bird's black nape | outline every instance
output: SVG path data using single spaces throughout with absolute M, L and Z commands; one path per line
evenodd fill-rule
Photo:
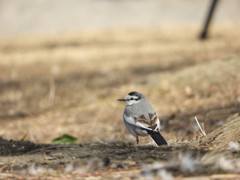
M 127 94 L 131 96 L 143 97 L 145 96 L 140 93 L 135 91 L 133 91 Z
M 134 91 L 131 92 L 127 94 L 131 96 L 139 94 L 138 92 Z

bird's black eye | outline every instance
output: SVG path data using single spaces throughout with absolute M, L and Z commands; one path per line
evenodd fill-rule
M 135 99 L 131 97 L 132 98 L 127 99 L 130 100 L 135 100 Z

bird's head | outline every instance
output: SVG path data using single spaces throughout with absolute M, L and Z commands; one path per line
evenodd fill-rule
M 145 98 L 144 95 L 141 94 L 141 93 L 135 91 L 128 93 L 128 94 L 125 98 L 119 99 L 117 100 L 120 101 L 125 101 L 127 105 L 131 105 L 135 104 L 139 102 L 143 99 Z

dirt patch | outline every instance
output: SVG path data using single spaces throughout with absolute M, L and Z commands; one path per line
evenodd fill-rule
M 135 177 L 146 176 L 156 176 L 157 173 L 163 169 L 165 170 L 173 176 L 193 176 L 208 175 L 216 173 L 221 173 L 230 172 L 217 166 L 217 159 L 220 158 L 227 157 L 228 161 L 240 158 L 240 154 L 233 151 L 224 149 L 210 150 L 207 148 L 196 147 L 186 144 L 179 144 L 168 146 L 157 147 L 151 146 L 136 146 L 132 144 L 120 142 L 104 143 L 75 144 L 73 145 L 33 145 L 33 143 L 25 142 L 17 142 L 2 140 L 4 144 L 15 145 L 15 150 L 11 152 L 5 149 L 5 155 L 1 157 L 1 167 L 2 172 L 8 172 L 20 174 L 32 174 L 40 169 L 41 167 L 42 173 L 48 174 L 49 169 L 54 172 L 71 173 L 79 178 L 87 178 L 97 176 L 113 178 L 114 176 L 123 172 L 127 172 L 127 174 L 122 174 L 122 177 L 130 176 Z M 193 170 L 186 164 L 183 163 L 189 163 Z M 160 162 L 166 165 L 157 165 Z M 25 147 L 24 151 L 20 148 Z
M 22 141 L 6 140 L 1 137 L 0 138 L 0 156 L 6 156 L 17 155 L 21 155 L 26 153 L 30 151 L 32 151 L 38 149 L 42 147 L 42 145 L 38 145 L 28 141 Z
M 240 118 L 237 118 L 217 129 L 208 134 L 208 135 L 197 142 L 198 144 L 208 146 L 213 146 L 216 148 L 224 147 L 228 147 L 229 146 L 229 142 L 233 142 L 240 143 L 240 133 L 239 129 L 240 125 Z
M 240 158 L 240 149 L 239 145 L 234 147 L 229 146 L 229 142 L 235 143 L 239 143 L 239 126 L 240 118 L 238 118 L 233 120 L 221 127 L 210 133 L 196 142 L 188 143 L 176 143 L 159 147 L 151 146 L 137 146 L 130 143 L 119 142 L 97 143 L 77 144 L 69 145 L 47 144 L 35 144 L 31 142 L 23 141 L 10 141 L 0 138 L 1 161 L 2 171 L 24 173 L 28 172 L 32 168 L 53 169 L 51 170 L 66 172 L 78 170 L 82 176 L 89 174 L 92 174 L 92 176 L 98 172 L 120 169 L 125 169 L 131 172 L 131 168 L 135 168 L 139 169 L 140 174 L 144 175 L 155 174 L 163 169 L 169 172 L 172 176 L 185 175 L 189 176 L 194 175 L 204 175 L 216 173 L 234 172 L 235 170 L 237 173 L 239 168 L 237 164 L 237 169 L 226 168 L 226 163 L 233 163 Z M 147 169 L 142 167 L 150 165 L 157 162 L 165 163 L 165 165 L 154 166 Z M 224 159 L 224 162 L 219 161 L 219 159 Z

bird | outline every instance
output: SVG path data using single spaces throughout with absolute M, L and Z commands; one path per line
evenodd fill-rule
M 163 145 L 167 145 L 168 143 L 160 133 L 160 121 L 156 112 L 148 101 L 146 97 L 142 94 L 138 92 L 134 91 L 133 91 L 129 93 L 128 94 L 125 98 L 117 99 L 118 101 L 122 101 L 126 102 L 126 106 L 124 111 L 123 114 L 123 120 L 126 127 L 130 133 L 131 134 L 136 138 L 136 143 L 139 144 L 139 136 L 145 136 L 149 135 L 157 146 Z

